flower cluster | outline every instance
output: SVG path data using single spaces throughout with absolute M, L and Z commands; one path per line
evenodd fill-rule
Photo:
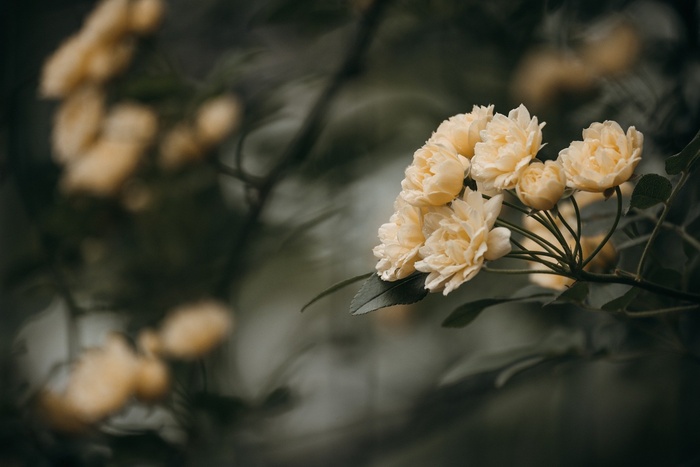
M 64 42 L 44 63 L 39 92 L 46 98 L 63 99 L 55 115 L 52 136 L 52 147 L 56 162 L 66 167 L 61 182 L 62 189 L 68 193 L 78 192 L 104 197 L 116 195 L 138 167 L 147 151 L 156 142 L 161 124 L 155 108 L 135 101 L 108 102 L 106 86 L 110 80 L 127 69 L 136 50 L 137 37 L 154 32 L 161 22 L 165 7 L 163 0 L 103 0 L 88 16 L 79 32 Z M 198 109 L 193 123 L 183 122 L 177 124 L 161 138 L 158 164 L 165 169 L 173 169 L 201 159 L 237 127 L 241 112 L 240 102 L 230 94 L 206 100 Z
M 231 311 L 224 305 L 214 301 L 203 301 L 183 305 L 171 311 L 166 317 L 159 330 L 143 329 L 137 338 L 137 353 L 119 333 L 110 335 L 102 347 L 89 349 L 82 354 L 72 370 L 65 388 L 61 391 L 45 388 L 38 399 L 39 408 L 47 422 L 57 430 L 69 432 L 82 431 L 122 409 L 132 397 L 144 403 L 158 402 L 166 396 L 170 387 L 171 375 L 166 359 L 191 360 L 203 357 L 223 341 L 232 327 Z
M 514 196 L 532 213 L 552 210 L 568 191 L 601 193 L 618 186 L 629 179 L 641 158 L 643 135 L 631 126 L 626 132 L 614 121 L 593 124 L 583 131 L 583 140 L 574 142 L 560 153 L 556 161 L 539 161 L 536 156 L 543 145 L 542 124 L 522 104 L 505 115 L 494 113 L 494 107 L 474 106 L 470 113 L 456 115 L 443 122 L 423 146 L 414 153 L 412 164 L 406 169 L 401 191 L 394 204 L 395 212 L 379 229 L 380 244 L 372 250 L 378 259 L 377 271 L 382 280 L 393 281 L 407 277 L 417 271 L 427 273 L 425 287 L 432 292 L 441 291 L 446 295 L 476 275 L 486 263 L 510 254 L 513 243 L 526 249 L 514 253 L 514 257 L 525 259 L 521 254 L 537 253 L 550 254 L 548 234 L 568 244 L 555 252 L 568 252 L 570 256 L 561 259 L 561 267 L 555 264 L 553 271 L 565 277 L 572 269 L 569 263 L 581 265 L 589 254 L 615 258 L 615 252 L 604 248 L 607 239 L 580 239 L 580 233 L 567 239 L 551 216 L 532 219 L 518 232 L 525 236 L 524 246 L 511 240 L 512 225 L 499 219 L 505 193 Z M 576 226 L 576 213 L 571 209 L 570 222 Z M 542 225 L 547 232 L 540 235 L 527 229 L 539 230 Z M 591 259 L 584 264 L 589 270 L 595 266 Z

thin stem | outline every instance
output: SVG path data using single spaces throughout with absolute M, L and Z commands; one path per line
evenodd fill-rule
M 638 279 L 630 274 L 623 274 L 618 271 L 618 274 L 603 274 L 593 273 L 583 270 L 579 270 L 576 278 L 585 281 L 599 283 L 616 283 L 634 286 L 657 294 L 697 303 L 700 303 L 700 295 L 674 289 L 652 282 L 642 279 Z
M 546 274 L 559 275 L 568 277 L 567 275 L 551 270 L 545 270 L 523 269 L 493 269 L 483 265 L 482 270 L 487 272 L 507 274 L 513 274 L 517 275 L 526 274 Z
M 688 311 L 699 308 L 700 304 L 696 304 L 694 305 L 690 305 L 674 307 L 643 311 L 633 312 L 634 311 L 625 310 L 625 315 L 632 318 L 640 318 L 657 316 L 677 312 Z
M 549 212 L 550 211 L 543 211 L 550 224 L 552 227 L 552 231 L 558 239 L 564 250 L 568 259 L 575 262 L 575 257 L 561 231 L 557 225 L 556 222 Z
M 577 202 L 573 194 L 570 198 L 570 200 L 574 209 L 576 217 L 576 223 L 577 235 L 575 236 L 576 240 L 575 255 L 577 255 L 578 261 L 578 266 L 582 268 L 583 258 L 583 253 L 581 243 L 580 241 L 582 233 L 582 224 L 581 213 Z
M 664 207 L 661 214 L 643 251 L 638 264 L 636 272 L 636 278 L 641 279 L 644 263 L 653 243 L 655 240 L 665 219 L 676 196 L 689 177 L 689 172 L 684 171 L 675 187 L 673 189 L 668 199 L 664 203 Z
M 555 245 L 550 242 L 542 237 L 530 231 L 508 221 L 498 218 L 495 224 L 498 226 L 504 226 L 525 236 L 536 242 L 539 245 L 551 253 L 557 255 L 563 259 L 565 255 L 562 251 L 558 249 Z
M 581 249 L 580 239 L 577 234 L 569 224 L 559 210 L 557 210 L 557 216 L 563 225 L 571 235 L 575 243 L 572 257 L 574 261 L 578 264 L 580 264 L 582 260 L 580 253 Z
M 692 246 L 696 250 L 700 251 L 700 242 L 688 233 L 682 225 L 678 225 L 667 221 L 661 222 L 661 227 L 668 230 L 672 231 L 678 235 L 686 242 Z M 645 211 L 639 210 L 638 213 L 639 215 L 655 222 L 659 221 L 655 216 Z M 650 238 L 651 234 L 645 237 Z
M 615 190 L 617 201 L 617 210 L 615 219 L 610 229 L 606 235 L 593 252 L 585 259 L 581 265 L 581 268 L 585 268 L 585 267 L 601 250 L 605 246 L 616 230 L 619 221 L 621 217 L 622 211 L 622 195 L 619 186 L 615 186 Z

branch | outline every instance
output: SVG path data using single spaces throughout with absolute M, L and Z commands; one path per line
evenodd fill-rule
M 264 179 L 262 179 L 239 234 L 231 246 L 220 278 L 214 289 L 215 296 L 225 298 L 237 271 L 237 267 L 244 249 L 258 226 L 258 222 L 277 183 L 284 178 L 290 168 L 300 164 L 312 149 L 322 129 L 327 114 L 332 102 L 344 84 L 359 73 L 371 41 L 377 29 L 389 0 L 375 0 L 362 17 L 353 43 L 349 46 L 345 58 L 334 76 L 320 95 L 294 138 L 275 166 L 270 171 Z

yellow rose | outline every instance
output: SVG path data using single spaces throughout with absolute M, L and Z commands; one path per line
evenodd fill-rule
M 221 143 L 238 125 L 241 117 L 242 109 L 240 101 L 232 95 L 223 95 L 207 101 L 198 109 L 195 124 L 197 135 L 202 144 L 206 146 L 211 146 Z
M 159 333 L 162 351 L 163 355 L 179 359 L 187 360 L 199 358 L 209 352 L 223 341 L 228 334 L 233 324 L 230 310 L 224 305 L 216 301 L 208 300 L 200 302 L 183 305 L 172 311 L 165 319 Z
M 419 249 L 425 239 L 422 231 L 423 223 L 423 216 L 421 208 L 409 204 L 399 196 L 394 203 L 395 212 L 391 217 L 389 222 L 379 227 L 378 235 L 381 243 L 373 249 L 374 256 L 379 259 L 376 268 L 382 280 L 393 281 L 406 277 L 415 271 L 415 262 L 418 258 Z
M 570 146 L 559 153 L 559 160 L 562 164 L 566 173 L 568 186 L 584 191 L 601 192 L 619 185 L 628 180 L 641 159 L 641 155 L 643 143 L 643 135 L 632 126 L 625 133 L 617 122 L 611 121 L 600 123 L 596 122 L 583 131 L 583 141 L 573 141 Z
M 120 335 L 111 335 L 103 347 L 89 350 L 82 355 L 72 373 L 63 397 L 66 405 L 77 416 L 82 420 L 89 423 L 97 421 L 121 409 L 132 395 L 138 366 L 137 359 L 127 342 Z
M 480 193 L 467 188 L 462 198 L 454 200 L 449 208 L 425 214 L 424 231 L 429 234 L 424 245 L 419 251 L 423 259 L 415 263 L 416 270 L 429 273 L 424 286 L 432 292 L 442 291 L 445 296 L 463 283 L 472 279 L 481 269 L 485 261 L 498 259 L 511 251 L 510 230 L 502 227 L 492 228 L 500 212 L 503 198 L 500 194 L 486 201 Z
M 525 168 L 516 186 L 516 191 L 519 198 L 523 204 L 538 210 L 548 210 L 553 208 L 561 198 L 566 188 L 566 176 L 560 163 L 553 161 L 547 161 L 544 163 L 537 161 Z
M 465 176 L 469 169 L 469 160 L 455 152 L 453 148 L 439 144 L 428 142 L 414 153 L 413 163 L 405 170 L 405 177 L 402 183 L 402 197 L 409 203 L 415 206 L 440 206 L 448 203 L 458 196 L 462 189 Z
M 536 117 L 531 118 L 527 109 L 521 104 L 517 109 L 513 109 L 507 117 L 501 114 L 496 114 L 481 133 L 481 141 L 476 144 L 471 170 L 471 176 L 487 191 L 511 189 L 515 187 L 522 172 L 536 155 L 542 145 L 542 128 L 545 123 L 539 124 Z
M 133 0 L 131 5 L 130 14 L 130 29 L 139 34 L 148 34 L 153 32 L 160 24 L 165 11 L 165 5 L 163 0 Z
M 474 105 L 470 113 L 455 115 L 442 122 L 432 136 L 431 141 L 438 143 L 448 142 L 461 155 L 467 158 L 471 159 L 474 154 L 474 145 L 481 140 L 480 132 L 485 129 L 488 122 L 492 119 L 494 106 L 491 105 L 487 107 Z
M 99 134 L 105 112 L 105 97 L 103 91 L 96 87 L 88 86 L 80 89 L 70 95 L 60 106 L 55 116 L 52 137 L 52 147 L 56 161 L 62 164 L 71 162 L 83 154 L 95 141 Z

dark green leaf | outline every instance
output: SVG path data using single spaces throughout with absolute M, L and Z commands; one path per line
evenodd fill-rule
M 700 130 L 687 146 L 677 154 L 668 158 L 666 161 L 665 166 L 666 172 L 670 175 L 674 175 L 690 169 L 692 164 L 700 157 Z
M 564 291 L 555 298 L 544 305 L 568 303 L 582 304 L 588 295 L 589 291 L 588 283 L 583 282 L 576 282 L 571 287 Z
M 645 209 L 653 206 L 659 203 L 665 203 L 672 191 L 672 186 L 670 181 L 664 177 L 656 174 L 647 174 L 642 177 L 636 185 L 631 197 L 630 204 L 631 208 Z
M 353 299 L 350 306 L 350 313 L 354 315 L 362 314 L 386 307 L 401 304 L 409 304 L 414 303 L 424 298 L 428 292 L 424 284 L 427 274 L 423 273 L 415 273 L 405 278 L 391 282 L 382 280 L 377 274 L 373 274 L 367 279 Z
M 307 308 L 319 300 L 351 284 L 367 278 L 376 273 L 372 272 L 353 277 L 336 283 L 321 292 L 304 305 L 299 312 L 304 312 Z
M 496 298 L 490 298 L 482 299 L 467 303 L 457 308 L 443 321 L 442 326 L 445 327 L 458 328 L 465 327 L 478 317 L 481 312 L 486 308 L 504 303 L 516 301 L 526 301 L 539 298 L 551 297 L 551 293 L 539 293 L 528 296 L 520 297 Z
M 602 305 L 601 309 L 605 311 L 624 311 L 627 307 L 637 296 L 640 292 L 640 289 L 636 287 L 632 287 L 621 296 L 610 301 Z

